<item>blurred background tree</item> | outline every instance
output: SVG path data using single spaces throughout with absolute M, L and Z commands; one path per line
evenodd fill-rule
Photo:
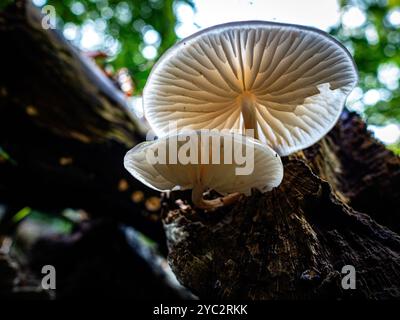
M 111 0 L 67 0 L 63 1 L 57 0 L 33 0 L 37 6 L 52 5 L 56 8 L 58 25 L 63 31 L 65 37 L 82 50 L 96 50 L 100 51 L 108 56 L 105 62 L 108 68 L 118 69 L 124 67 L 128 68 L 135 80 L 140 91 L 143 87 L 154 60 L 168 48 L 176 42 L 175 28 L 178 23 L 175 12 L 176 3 L 172 0 L 135 0 L 131 1 Z M 191 0 L 185 0 L 181 3 L 191 4 Z
M 117 70 L 123 67 L 128 68 L 136 86 L 135 94 L 140 94 L 152 66 L 159 56 L 180 38 L 194 32 L 201 27 L 194 22 L 197 6 L 212 2 L 200 0 L 32 0 L 37 6 L 52 5 L 56 7 L 58 27 L 63 31 L 64 36 L 83 51 L 91 51 L 96 57 L 108 56 L 100 61 L 106 70 Z M 400 0 L 340 0 L 338 18 L 334 25 L 327 27 L 327 31 L 344 43 L 353 55 L 360 73 L 359 85 L 348 99 L 349 108 L 360 113 L 378 136 L 387 137 L 382 140 L 393 150 L 400 154 L 400 127 L 400 92 L 399 88 L 400 68 Z M 227 11 L 242 10 L 244 6 L 256 6 L 256 1 L 240 1 L 240 7 L 233 1 Z M 227 12 L 216 12 L 215 8 L 210 8 L 210 14 L 220 14 L 222 21 Z M 181 27 L 187 20 L 192 20 L 191 30 L 186 23 L 184 31 Z M 319 7 L 326 6 L 325 2 L 317 2 Z M 272 7 L 265 2 L 266 9 Z M 318 15 L 318 7 L 313 14 Z M 288 6 L 280 11 L 286 11 Z
M 359 86 L 353 92 L 349 100 L 350 108 L 362 114 L 369 125 L 386 125 L 386 130 L 398 130 L 398 125 L 400 118 L 400 92 L 399 88 L 400 68 L 400 0 L 342 0 L 340 4 L 342 13 L 339 25 L 333 28 L 330 32 L 346 45 L 353 55 L 359 70 L 360 79 Z M 388 146 L 400 154 L 400 145 L 398 140 L 393 142 Z

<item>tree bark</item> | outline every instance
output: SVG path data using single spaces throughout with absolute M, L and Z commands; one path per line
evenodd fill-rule
M 308 149 L 283 159 L 286 174 L 281 186 L 266 194 L 256 192 L 232 206 L 219 209 L 211 213 L 191 208 L 190 192 L 175 192 L 164 198 L 163 221 L 169 248 L 169 261 L 179 280 L 201 298 L 290 299 L 400 298 L 400 227 L 398 210 L 400 203 L 400 159 L 370 136 L 363 121 L 356 115 L 345 111 L 335 128 L 321 141 Z M 107 78 L 88 61 L 80 56 L 55 30 L 42 30 L 37 12 L 23 1 L 17 2 L 0 14 L 0 40 L 6 45 L 1 49 L 0 98 L 0 150 L 7 155 L 0 164 L 0 201 L 8 206 L 10 214 L 25 205 L 56 213 L 65 207 L 82 208 L 95 217 L 107 217 L 113 221 L 112 228 L 100 227 L 107 234 L 117 234 L 114 222 L 132 225 L 158 242 L 162 248 L 165 239 L 161 224 L 153 221 L 154 213 L 147 211 L 144 202 L 136 203 L 131 200 L 131 193 L 136 190 L 144 191 L 144 198 L 160 195 L 130 177 L 123 167 L 122 160 L 127 149 L 145 138 L 140 122 L 130 115 L 125 101 Z M 356 272 L 356 290 L 344 290 L 341 284 L 344 265 L 354 265 Z M 62 267 L 66 261 L 56 253 L 66 250 L 75 256 L 72 248 L 61 242 L 47 248 L 50 256 L 54 254 Z M 119 191 L 118 185 L 122 178 L 128 182 L 127 191 Z M 86 243 L 82 246 L 88 251 L 92 247 Z M 150 271 L 149 280 L 154 282 Z
M 179 280 L 201 298 L 228 299 L 387 299 L 400 298 L 400 238 L 398 234 L 399 222 L 400 159 L 371 137 L 361 119 L 355 113 L 344 112 L 336 127 L 321 141 L 308 149 L 283 159 L 285 172 L 282 184 L 265 195 L 255 191 L 250 197 L 244 198 L 234 205 L 211 212 L 204 212 L 182 204 L 190 204 L 189 194 L 184 192 L 172 194 L 164 209 L 164 226 L 167 235 L 169 250 L 169 261 Z M 342 286 L 342 268 L 346 265 L 354 266 L 356 273 L 356 290 L 345 290 Z

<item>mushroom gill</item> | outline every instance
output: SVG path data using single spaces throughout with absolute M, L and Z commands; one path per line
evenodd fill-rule
M 235 129 L 243 132 L 250 129 L 254 130 L 254 137 L 268 144 L 282 156 L 309 146 L 317 141 L 333 127 L 342 110 L 346 98 L 357 82 L 357 73 L 351 57 L 344 47 L 328 35 L 316 29 L 299 26 L 265 22 L 252 21 L 225 24 L 206 29 L 178 43 L 165 54 L 155 66 L 148 80 L 143 94 L 145 114 L 156 134 L 162 136 L 168 133 L 169 121 L 175 121 L 178 129 Z
M 193 131 L 189 133 L 172 134 L 150 142 L 144 142 L 136 146 L 126 154 L 124 162 L 125 168 L 137 179 L 151 188 L 161 191 L 183 190 L 192 189 L 192 201 L 198 207 L 205 209 L 210 209 L 230 204 L 236 201 L 241 194 L 250 195 L 252 188 L 265 192 L 279 185 L 283 177 L 283 166 L 279 156 L 268 146 L 248 137 L 232 133 L 225 133 Z M 203 192 L 213 190 L 223 196 L 219 198 L 210 200 L 203 199 Z

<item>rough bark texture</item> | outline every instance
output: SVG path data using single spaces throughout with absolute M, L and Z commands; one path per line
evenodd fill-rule
M 164 223 L 169 249 L 169 261 L 179 280 L 202 298 L 290 299 L 333 298 L 337 299 L 360 298 L 400 298 L 400 229 L 398 209 L 400 204 L 400 160 L 371 137 L 361 119 L 353 113 L 344 112 L 336 127 L 321 141 L 305 151 L 284 159 L 285 177 L 280 187 L 264 195 L 257 192 L 234 205 L 210 213 L 176 204 L 175 199 L 190 204 L 190 192 L 173 193 L 164 203 Z M 140 123 L 129 115 L 125 101 L 107 78 L 88 61 L 83 58 L 54 30 L 42 30 L 37 12 L 21 0 L 0 14 L 0 41 L 5 44 L 1 51 L 0 94 L 0 151 L 8 155 L 0 163 L 0 202 L 6 205 L 6 222 L 22 207 L 27 206 L 56 213 L 67 207 L 80 208 L 104 222 L 78 230 L 69 237 L 60 239 L 45 239 L 32 250 L 31 265 L 35 270 L 45 263 L 57 264 L 60 269 L 62 296 L 70 296 L 103 284 L 96 279 L 103 279 L 111 293 L 120 290 L 121 295 L 140 296 L 128 293 L 131 286 L 141 288 L 147 284 L 146 297 L 160 298 L 181 296 L 181 291 L 165 282 L 151 263 L 140 254 L 145 248 L 137 241 L 122 236 L 120 224 L 128 224 L 148 235 L 163 247 L 165 239 L 161 224 L 152 221 L 142 202 L 136 205 L 131 199 L 132 190 L 142 190 L 146 198 L 158 194 L 146 188 L 130 177 L 121 164 L 127 148 L 143 139 Z M 341 268 L 349 263 L 357 270 L 357 290 L 343 290 L 341 286 Z M 1 273 L 0 283 L 10 284 L 15 271 L 8 257 L 1 256 L 0 267 L 8 272 Z M 117 189 L 122 178 L 128 181 L 127 191 Z M 122 279 L 129 279 L 127 287 L 120 284 Z M 111 275 L 106 270 L 116 266 Z M 118 276 L 117 270 L 122 270 L 124 276 Z M 98 269 L 98 278 L 91 273 Z
M 314 146 L 284 160 L 285 173 L 282 185 L 265 195 L 256 192 L 233 206 L 212 212 L 204 212 L 180 205 L 176 206 L 174 201 L 179 200 L 188 203 L 189 193 L 173 194 L 166 204 L 164 223 L 170 252 L 169 261 L 179 280 L 201 298 L 234 299 L 347 299 L 355 298 L 378 299 L 400 299 L 400 237 L 394 232 L 399 230 L 398 216 L 400 183 L 399 179 L 400 159 L 387 150 L 370 136 L 358 115 L 345 111 L 339 122 L 330 134 Z M 344 276 L 341 272 L 344 265 L 353 265 L 356 270 L 356 290 L 343 290 L 341 283 Z

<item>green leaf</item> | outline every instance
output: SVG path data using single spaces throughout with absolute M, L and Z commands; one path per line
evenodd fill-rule
M 32 212 L 32 209 L 29 207 L 25 207 L 19 211 L 13 216 L 12 221 L 14 224 L 18 223 L 26 217 Z

